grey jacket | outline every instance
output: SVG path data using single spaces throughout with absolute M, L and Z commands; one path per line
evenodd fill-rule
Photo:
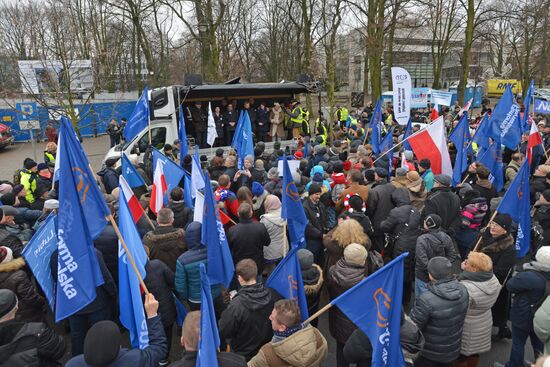
M 271 239 L 270 245 L 263 248 L 264 256 L 265 260 L 274 260 L 281 259 L 283 255 L 284 227 L 284 221 L 281 217 L 281 209 L 277 209 L 264 214 L 260 218 L 260 223 L 264 224 L 266 228 Z M 288 247 L 288 243 L 286 246 Z
M 452 263 L 460 258 L 456 250 L 453 242 L 450 236 L 443 231 L 439 230 L 429 230 L 429 231 L 418 237 L 416 244 L 416 254 L 415 277 L 425 282 L 429 282 L 427 266 L 430 259 L 437 256 L 441 256 L 447 258 Z
M 460 283 L 466 287 L 469 297 L 469 304 L 467 314 L 464 323 L 464 327 L 462 335 L 462 341 L 461 354 L 467 356 L 484 353 L 491 349 L 491 331 L 493 323 L 491 309 L 498 297 L 501 289 L 501 285 L 495 275 L 491 272 L 463 272 L 460 277 Z

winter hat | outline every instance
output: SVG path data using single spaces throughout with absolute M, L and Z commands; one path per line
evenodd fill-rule
M 50 191 L 50 187 L 46 186 L 48 185 L 41 184 L 35 189 L 34 193 L 33 193 L 36 198 L 40 198 L 43 194 L 48 192 Z
M 473 191 L 473 189 L 471 185 L 467 183 L 462 183 L 460 188 L 459 191 L 459 195 L 460 197 L 464 197 L 468 191 Z
M 7 205 L 14 206 L 15 204 L 16 199 L 16 195 L 12 192 L 8 193 L 7 193 L 1 196 L 0 200 L 3 205 Z
M 408 161 L 412 161 L 414 156 L 413 152 L 409 150 L 405 150 L 403 154 L 404 154 L 405 159 Z
M 300 150 L 299 150 L 295 152 L 294 157 L 297 160 L 301 160 L 303 157 L 303 152 Z
M 200 158 L 200 162 L 207 162 L 208 160 L 208 159 L 207 155 L 201 155 Z
M 220 148 L 219 148 L 215 151 L 215 155 L 219 157 L 223 157 L 224 153 L 224 149 Z
M 406 168 L 400 167 L 396 169 L 396 177 L 405 177 L 408 171 L 408 169 Z
M 24 163 L 24 168 L 28 170 L 32 169 L 32 168 L 37 166 L 37 164 L 34 160 L 30 159 L 26 159 Z
M 24 186 L 22 184 L 18 184 L 13 187 L 13 192 L 16 196 L 17 195 L 24 189 Z
M 353 193 L 347 194 L 344 200 L 344 204 L 346 211 L 350 213 L 359 212 L 365 212 L 366 210 L 365 204 L 363 200 L 360 196 Z
M 45 201 L 44 205 L 44 209 L 49 209 L 51 210 L 60 208 L 59 207 L 59 201 L 55 199 L 49 199 Z
M 441 227 L 442 221 L 441 217 L 439 215 L 435 214 L 431 214 L 426 217 L 424 222 L 429 229 L 436 229 Z
M 439 174 L 434 176 L 434 180 L 443 186 L 448 187 L 451 185 L 451 178 L 449 175 L 443 174 Z
M 383 178 L 387 178 L 388 176 L 388 170 L 384 168 L 380 167 L 376 167 L 378 168 L 375 168 L 375 172 L 378 177 Z
M 368 253 L 364 246 L 356 243 L 352 243 L 345 247 L 344 252 L 344 258 L 349 264 L 359 266 L 364 266 Z
M 375 170 L 373 169 L 367 169 L 364 173 L 365 179 L 369 182 L 373 182 L 375 179 Z
M 105 162 L 105 166 L 111 168 L 109 167 L 113 167 L 119 159 L 118 157 L 114 157 L 107 159 Z
M 266 212 L 268 212 L 274 210 L 280 209 L 282 205 L 280 200 L 277 196 L 270 194 L 269 196 L 268 194 L 264 201 L 264 207 Z
M 548 190 L 544 190 L 546 191 L 542 192 L 542 195 L 546 201 L 550 202 L 550 189 Z
M 333 164 L 333 169 L 334 173 L 342 173 L 344 169 L 343 164 L 342 162 L 338 161 Z
M 406 173 L 406 177 L 408 181 L 412 182 L 416 182 L 416 181 L 420 180 L 420 176 L 418 172 L 416 171 L 410 171 Z
M 347 161 L 343 162 L 343 170 L 346 171 L 352 170 L 351 169 L 352 165 L 350 161 Z
M 5 216 L 16 216 L 19 212 L 17 209 L 11 206 L 7 205 L 4 205 L 0 207 L 0 220 Z
M 422 160 L 419 162 L 419 166 L 425 169 L 429 169 L 431 165 L 429 161 L 430 160 Z
M 117 324 L 111 321 L 99 321 L 92 326 L 87 333 L 84 342 L 84 359 L 87 364 L 93 366 L 107 366 L 117 357 L 120 349 L 121 334 Z
M 508 214 L 497 214 L 493 220 L 493 221 L 508 232 L 509 232 L 512 224 L 512 219 L 510 215 Z
M 13 260 L 13 253 L 11 248 L 4 246 L 0 246 L 0 264 L 7 263 Z
M 269 180 L 270 179 L 277 179 L 279 177 L 279 173 L 277 167 L 272 167 L 268 172 L 267 176 Z
M 0 289 L 0 318 L 2 318 L 8 314 L 16 307 L 18 302 L 16 294 L 12 291 L 7 289 Z
M 258 197 L 262 195 L 264 191 L 264 190 L 263 186 L 259 183 L 255 181 L 253 181 L 252 186 L 251 193 L 252 191 L 253 196 Z
M 0 185 L 0 196 L 1 196 L 7 193 L 12 192 L 13 188 L 10 184 L 4 183 Z
M 339 140 L 335 140 L 332 145 L 334 146 L 332 147 L 339 148 L 341 147 L 341 141 Z
M 322 193 L 322 189 L 321 185 L 316 183 L 312 183 L 309 188 L 308 192 L 309 196 L 319 193 Z
M 548 246 L 542 246 L 536 253 L 535 257 L 536 261 L 542 264 L 546 267 L 550 267 L 550 247 Z
M 314 260 L 314 256 L 312 252 L 309 250 L 305 249 L 301 249 L 297 251 L 297 254 L 300 265 L 301 270 L 304 271 L 309 269 L 312 268 Z
M 451 274 L 451 263 L 446 257 L 436 256 L 429 260 L 427 268 L 428 268 L 428 272 L 432 277 L 433 279 L 438 280 L 449 278 Z
M 312 183 L 313 182 L 317 183 L 322 184 L 324 180 L 324 178 L 322 174 L 318 172 L 317 172 L 313 175 L 312 179 Z
M 40 171 L 48 169 L 48 167 L 46 163 L 41 163 L 37 165 L 37 170 Z
M 322 154 L 322 148 L 324 148 L 320 145 L 316 145 L 314 148 L 314 154 L 319 155 L 317 154 Z

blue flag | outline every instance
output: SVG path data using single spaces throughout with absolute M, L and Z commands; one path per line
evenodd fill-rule
M 148 89 L 147 85 L 146 85 L 140 97 L 136 103 L 136 105 L 129 119 L 128 119 L 126 127 L 124 129 L 123 134 L 126 141 L 130 141 L 140 132 L 148 126 L 150 112 L 149 112 Z
M 412 151 L 412 147 L 411 147 L 409 142 L 405 139 L 408 137 L 412 134 L 412 122 L 411 118 L 409 118 L 408 123 L 404 132 L 403 136 L 403 140 L 405 140 L 404 144 L 403 142 L 404 148 L 406 150 Z
M 215 205 L 215 200 L 211 185 L 207 184 L 204 189 L 204 210 L 202 226 L 201 242 L 207 247 L 208 273 L 209 279 L 212 284 L 222 284 L 227 288 L 233 279 L 234 269 L 235 271 L 232 257 L 229 248 L 223 225 L 220 219 L 219 213 Z M 210 182 L 208 172 L 205 175 L 205 182 Z
M 153 150 L 153 172 L 154 172 L 157 162 L 160 158 L 164 164 L 163 167 L 163 171 L 167 187 L 167 191 L 164 200 L 164 204 L 167 205 L 170 193 L 172 189 L 178 186 L 184 176 L 184 169 L 173 161 L 167 157 L 154 147 Z
M 237 122 L 234 134 L 232 139 L 231 146 L 232 148 L 236 149 L 238 144 L 239 144 L 239 139 L 243 125 L 244 117 L 244 112 L 245 111 L 241 110 Z
M 57 239 L 56 216 L 52 213 L 47 218 L 29 242 L 24 248 L 22 254 L 26 262 L 40 286 L 50 306 L 51 310 L 54 310 L 55 300 L 55 282 L 51 272 L 50 261 L 51 256 L 57 248 Z
M 380 125 L 383 125 L 382 114 L 382 99 L 379 99 L 376 105 L 370 120 L 370 126 L 372 130 L 371 133 L 371 144 L 374 154 L 376 155 L 380 154 L 381 148 L 380 150 L 381 136 L 384 128 Z
M 400 330 L 404 259 L 409 253 L 404 253 L 335 299 L 331 303 L 339 309 L 369 337 L 372 347 L 372 367 L 386 366 L 396 367 L 405 365 L 400 343 Z
M 187 137 L 185 124 L 185 120 L 182 106 L 180 106 L 179 113 L 180 122 L 179 129 L 180 151 L 180 163 L 183 164 L 183 157 L 187 155 L 188 155 L 188 150 Z
M 296 247 L 305 248 L 306 244 L 305 235 L 305 231 L 308 221 L 308 220 L 305 214 L 301 198 L 298 192 L 288 164 L 286 155 L 283 159 L 283 185 L 282 202 L 281 217 L 287 221 L 289 235 L 291 245 Z
M 530 209 L 529 162 L 525 160 L 517 174 L 505 194 L 497 210 L 498 213 L 509 214 L 518 225 L 518 231 L 516 239 L 516 245 L 517 257 L 520 258 L 526 255 L 530 247 L 530 232 L 531 228 Z
M 212 299 L 210 282 L 209 281 L 209 275 L 207 275 L 204 263 L 200 263 L 201 287 L 201 304 L 200 327 L 200 333 L 197 358 L 196 359 L 196 367 L 218 367 L 217 350 L 220 345 L 220 341 L 216 318 Z M 209 262 L 208 267 L 211 268 L 212 266 Z
M 193 209 L 194 207 L 193 199 L 191 193 L 191 177 L 189 173 L 185 171 L 184 172 L 184 202 L 185 206 L 186 206 Z
M 241 129 L 239 131 L 239 135 L 236 148 L 238 155 L 238 169 L 244 169 L 244 160 L 246 156 L 251 155 L 254 159 L 254 148 L 252 132 L 251 124 L 248 112 L 243 112 L 243 120 Z M 237 136 L 237 134 L 234 135 Z
M 388 174 L 390 177 L 392 173 L 393 163 L 393 135 L 390 130 L 388 132 L 380 144 L 380 153 L 382 154 L 385 152 L 389 150 L 389 152 L 387 155 L 389 159 Z
M 309 138 L 307 135 L 305 138 L 305 141 L 303 149 L 303 158 L 306 160 L 309 154 Z
M 143 349 L 148 346 L 148 331 L 140 289 L 140 282 L 131 265 L 128 255 L 119 240 L 118 257 L 118 274 L 119 294 L 120 320 L 125 328 L 129 330 L 131 344 L 133 348 Z M 145 266 L 147 262 L 147 257 L 138 231 L 135 225 L 123 191 L 124 190 L 120 190 L 119 211 L 119 225 L 122 236 L 134 261 L 142 279 L 145 279 L 146 273 Z
M 458 123 L 451 133 L 449 138 L 455 146 L 457 151 L 453 171 L 452 183 L 454 187 L 461 182 L 463 172 L 467 170 L 468 166 L 468 153 L 471 142 L 471 138 L 469 128 L 468 112 L 464 112 Z
M 96 296 L 96 287 L 104 283 L 93 243 L 93 238 L 99 236 L 106 224 L 106 218 L 110 212 L 99 189 L 80 144 L 69 121 L 62 116 L 60 132 L 61 149 L 57 149 L 60 158 L 59 175 L 58 251 L 58 268 L 56 298 L 56 322 L 60 321 L 82 309 L 94 300 Z
M 304 289 L 300 265 L 297 254 L 299 248 L 293 247 L 273 271 L 264 286 L 274 289 L 283 297 L 289 300 L 294 301 L 299 305 L 302 319 L 303 322 L 309 317 L 308 312 L 308 307 Z
M 126 155 L 127 154 L 123 153 L 122 158 L 122 174 L 128 184 L 132 189 L 140 187 L 147 186 L 146 185 L 141 175 L 137 171 Z
M 533 96 L 534 86 L 534 80 L 531 80 L 529 87 L 524 97 L 523 103 L 524 109 L 524 113 L 521 126 L 522 126 L 522 132 L 528 132 L 530 128 L 529 119 L 530 121 L 530 109 Z
M 490 145 L 489 136 L 489 130 L 491 122 L 488 113 L 485 113 L 478 124 L 477 128 L 472 138 L 472 142 L 477 144 L 479 148 L 487 149 Z M 480 152 L 483 153 L 480 149 L 478 152 L 478 156 L 481 156 Z
M 522 134 L 522 130 L 520 122 L 520 108 L 514 101 L 514 97 L 511 89 L 509 85 L 506 85 L 506 89 L 490 117 L 489 133 L 489 137 L 496 141 L 500 141 L 504 145 L 510 149 L 515 150 L 520 142 Z
M 504 188 L 504 175 L 502 159 L 502 152 L 500 144 L 497 142 L 493 142 L 486 151 L 484 151 L 482 155 L 478 157 L 477 162 L 481 163 L 489 169 L 491 173 L 490 172 L 489 180 L 495 187 L 498 193 Z
M 174 302 L 175 302 L 177 315 L 176 316 L 176 321 L 178 328 L 182 327 L 182 325 L 188 312 L 184 305 L 181 302 L 177 297 L 176 295 L 172 293 Z

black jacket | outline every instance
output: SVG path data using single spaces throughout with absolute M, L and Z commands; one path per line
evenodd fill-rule
M 171 271 L 166 264 L 159 260 L 149 260 L 146 264 L 145 268 L 146 272 L 146 276 L 144 282 L 148 289 L 159 303 L 159 312 L 162 322 L 164 328 L 172 326 L 175 321 L 177 316 L 173 293 L 175 289 L 174 286 L 174 272 Z
M 383 220 L 387 218 L 391 210 L 395 207 L 393 195 L 396 190 L 395 186 L 388 182 L 374 184 L 369 193 L 366 206 L 367 210 L 367 214 L 370 218 L 375 231 L 376 232 L 380 232 L 380 225 Z M 396 193 L 397 195 L 401 193 Z
M 458 358 L 461 348 L 461 340 L 463 327 L 469 303 L 469 297 L 467 289 L 455 279 L 446 279 L 427 284 L 427 291 L 423 292 L 416 300 L 410 316 L 423 334 L 425 339 L 425 346 L 421 356 L 427 359 L 438 362 L 451 362 Z
M 550 204 L 545 205 L 540 205 L 537 209 L 534 216 L 534 221 L 538 222 L 538 223 L 542 228 L 542 241 L 536 245 L 545 246 L 550 246 Z
M 3 366 L 18 367 L 37 367 L 60 366 L 59 362 L 65 352 L 66 346 L 63 338 L 59 336 L 44 323 L 27 323 L 13 320 L 0 323 L 0 360 Z
M 119 181 L 119 176 L 115 169 L 107 167 L 104 168 L 96 174 L 102 178 L 102 182 L 105 188 L 105 190 L 107 194 L 111 194 L 114 189 L 118 187 Z
M 218 354 L 218 367 L 246 367 L 247 365 L 245 358 L 237 354 L 228 352 L 222 352 Z M 170 363 L 170 367 L 196 367 L 197 352 L 185 352 L 182 359 L 171 364 Z
M 220 336 L 224 339 L 231 339 L 231 347 L 234 352 L 245 357 L 248 360 L 255 356 L 263 345 L 271 340 L 273 333 L 269 316 L 272 312 L 275 301 L 279 298 L 275 296 L 275 292 L 267 288 L 261 282 L 256 284 L 242 287 L 231 301 L 228 306 L 222 314 L 219 323 L 219 328 Z
M 491 258 L 493 265 L 493 272 L 501 284 L 503 284 L 510 270 L 516 262 L 516 254 L 514 238 L 508 234 L 494 238 L 490 234 L 489 229 L 483 232 L 480 244 L 480 252 L 483 252 Z
M 439 256 L 447 258 L 452 263 L 460 258 L 452 240 L 443 230 L 430 230 L 419 236 L 416 242 L 416 252 L 415 277 L 425 282 L 429 281 L 427 268 L 429 260 Z
M 306 241 L 315 240 L 322 241 L 324 232 L 324 228 L 326 224 L 326 209 L 324 205 L 319 201 L 317 205 L 313 204 L 313 202 L 307 197 L 303 202 L 304 211 L 308 220 L 308 223 L 306 227 L 305 233 Z
M 269 246 L 271 242 L 271 239 L 265 226 L 261 223 L 251 221 L 242 219 L 241 222 L 231 228 L 228 233 L 228 241 L 232 254 L 234 263 L 237 264 L 241 259 L 249 258 L 255 261 L 258 268 L 258 274 L 262 274 L 264 262 L 263 248 Z
M 101 233 L 94 241 L 94 247 L 101 252 L 106 266 L 113 278 L 114 282 L 118 285 L 118 238 L 114 229 L 112 225 L 109 222 Z
M 206 132 L 207 130 L 207 117 L 206 113 L 202 108 L 192 107 L 190 108 L 191 118 L 191 122 L 195 133 L 202 132 Z
M 534 176 L 530 184 L 530 202 L 532 206 L 536 201 L 537 195 L 537 193 L 541 193 L 543 192 L 550 187 L 545 176 L 542 177 L 538 176 Z
M 447 187 L 434 187 L 426 199 L 423 214 L 425 217 L 431 214 L 435 214 L 441 217 L 442 221 L 441 229 L 442 228 L 447 231 L 455 224 L 460 222 L 460 198 Z
M 173 211 L 174 215 L 174 221 L 173 226 L 176 228 L 180 228 L 185 230 L 186 226 L 193 221 L 193 210 L 189 207 L 185 206 L 184 201 L 173 201 L 171 200 L 168 206 Z

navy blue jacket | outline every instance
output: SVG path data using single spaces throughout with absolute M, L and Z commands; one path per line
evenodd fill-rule
M 550 272 L 540 272 L 537 274 L 532 270 L 526 270 L 526 268 L 532 269 L 529 264 L 524 264 L 524 270 L 509 280 L 506 285 L 508 291 L 513 294 L 513 300 L 510 312 L 510 320 L 514 326 L 528 332 L 533 330 L 533 321 L 534 313 L 530 307 L 540 301 L 544 294 L 545 282 L 539 274 L 541 274 L 548 280 L 550 280 Z
M 125 348 L 120 349 L 118 355 L 114 361 L 108 367 L 124 367 L 128 366 L 137 367 L 152 367 L 157 366 L 160 361 L 168 354 L 167 340 L 165 336 L 163 327 L 159 315 L 147 320 L 149 340 L 149 346 L 143 350 L 137 349 L 133 349 L 129 350 Z M 91 367 L 84 361 L 84 355 L 81 354 L 68 361 L 65 367 Z
M 97 173 L 102 179 L 103 185 L 104 183 L 105 190 L 107 194 L 111 194 L 111 193 L 114 189 L 118 187 L 119 180 L 119 176 L 115 169 L 106 167 L 105 168 L 98 172 Z

